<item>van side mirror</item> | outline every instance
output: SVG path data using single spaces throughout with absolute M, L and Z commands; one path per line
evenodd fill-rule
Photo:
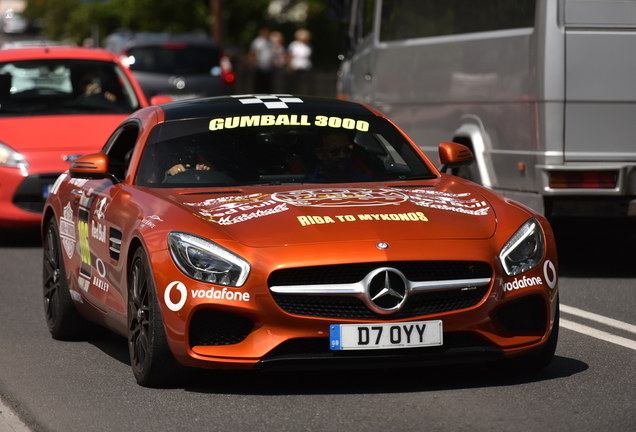
M 441 166 L 437 169 L 441 172 L 445 173 L 447 169 L 462 166 L 468 166 L 472 164 L 474 160 L 473 152 L 467 147 L 459 143 L 447 142 L 442 142 L 438 148 L 439 155 Z

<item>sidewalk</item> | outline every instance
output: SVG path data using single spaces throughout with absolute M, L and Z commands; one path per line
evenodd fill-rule
M 18 417 L 14 414 L 12 410 L 5 405 L 1 399 L 0 401 L 0 432 L 30 432 L 26 425 L 20 421 Z

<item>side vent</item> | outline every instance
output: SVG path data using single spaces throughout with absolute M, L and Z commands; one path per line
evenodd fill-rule
M 111 227 L 109 237 L 109 250 L 110 258 L 116 261 L 118 261 L 120 257 L 121 244 L 122 240 L 122 233 L 118 230 Z

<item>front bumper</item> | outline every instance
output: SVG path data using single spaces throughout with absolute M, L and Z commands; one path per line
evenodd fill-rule
M 166 287 L 172 287 L 167 294 L 170 305 L 178 304 L 185 292 L 187 300 L 182 308 L 176 311 L 162 305 L 162 312 L 170 347 L 176 359 L 183 365 L 210 368 L 308 369 L 401 366 L 496 360 L 530 352 L 541 347 L 549 336 L 556 309 L 557 282 L 555 274 L 545 274 L 547 266 L 541 265 L 521 277 L 511 278 L 502 277 L 498 262 L 488 251 L 488 240 L 472 242 L 467 258 L 486 263 L 490 270 L 491 281 L 482 289 L 470 287 L 459 287 L 454 291 L 421 293 L 408 298 L 417 300 L 415 307 L 407 305 L 396 314 L 380 317 L 367 313 L 354 296 L 339 296 L 333 301 L 321 296 L 287 294 L 283 297 L 271 291 L 269 275 L 277 268 L 273 263 L 290 261 L 292 255 L 300 268 L 307 265 L 299 254 L 289 250 L 270 250 L 267 261 L 250 260 L 254 265 L 247 284 L 240 288 L 226 288 L 194 281 L 183 276 L 174 265 L 167 251 L 153 253 L 152 266 L 163 269 L 155 274 L 157 291 L 160 299 L 166 299 Z M 333 324 L 354 324 L 380 322 L 408 322 L 418 320 L 442 320 L 444 346 L 370 351 L 334 351 L 330 350 L 329 327 Z M 362 257 L 381 266 L 400 261 L 382 261 L 376 257 Z M 448 258 L 437 249 L 437 259 L 451 258 L 456 253 L 448 252 Z M 435 247 L 428 242 L 429 250 L 436 251 Z M 177 291 L 175 282 L 183 287 Z M 314 257 L 321 253 L 314 249 Z
M 39 173 L 35 174 L 24 172 L 17 168 L 11 168 L 1 167 L 0 172 L 0 228 L 34 227 L 40 224 L 45 201 L 48 193 L 60 173 Z

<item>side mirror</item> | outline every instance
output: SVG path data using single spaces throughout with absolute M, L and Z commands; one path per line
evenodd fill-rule
M 462 166 L 468 166 L 472 164 L 474 160 L 473 152 L 467 147 L 461 144 L 450 142 L 444 142 L 439 145 L 438 151 L 441 164 L 438 170 L 441 172 L 445 173 L 447 169 Z
M 71 178 L 94 179 L 110 179 L 115 184 L 121 181 L 108 171 L 109 167 L 109 159 L 107 155 L 103 153 L 96 153 L 83 156 L 75 160 L 71 165 L 69 170 Z
M 155 105 L 156 105 L 173 102 L 173 101 L 172 97 L 165 95 L 155 95 L 157 96 L 152 96 L 150 99 L 150 104 L 154 106 Z

